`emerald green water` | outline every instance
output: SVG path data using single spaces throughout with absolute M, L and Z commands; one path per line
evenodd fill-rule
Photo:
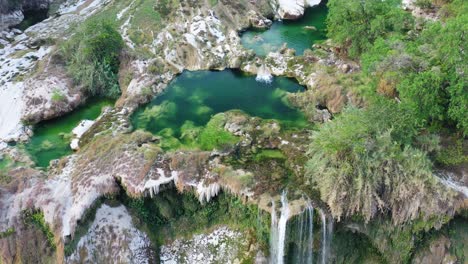
M 269 52 L 276 51 L 286 42 L 289 48 L 295 49 L 298 55 L 303 54 L 304 50 L 312 47 L 312 45 L 318 41 L 326 39 L 326 24 L 327 8 L 325 4 L 320 4 L 322 5 L 307 9 L 304 16 L 298 20 L 291 21 L 287 20 L 274 22 L 270 29 L 265 31 L 248 31 L 242 34 L 241 39 L 243 46 L 249 49 L 253 49 L 258 56 L 266 56 Z M 317 30 L 312 30 L 303 28 L 307 26 L 314 26 Z
M 288 92 L 298 92 L 305 88 L 288 78 L 276 77 L 271 84 L 260 83 L 256 81 L 254 76 L 247 76 L 237 72 L 227 70 L 219 72 L 202 71 L 196 72 L 184 72 L 168 85 L 164 93 L 145 106 L 138 109 L 131 118 L 134 128 L 143 129 L 164 136 L 169 132 L 170 136 L 180 139 L 187 127 L 192 128 L 206 125 L 215 114 L 237 109 L 241 110 L 250 115 L 268 119 L 275 119 L 285 126 L 305 126 L 307 122 L 303 114 L 296 109 L 288 106 L 286 96 Z
M 94 99 L 87 102 L 84 106 L 80 107 L 71 113 L 62 117 L 47 121 L 41 122 L 34 127 L 34 135 L 25 146 L 26 149 L 30 154 L 38 167 L 47 167 L 50 161 L 71 154 L 72 151 L 69 145 L 71 141 L 71 132 L 80 122 L 80 121 L 85 119 L 92 120 L 96 119 L 101 113 L 103 107 L 106 106 L 113 105 L 113 102 L 109 100 L 100 100 Z

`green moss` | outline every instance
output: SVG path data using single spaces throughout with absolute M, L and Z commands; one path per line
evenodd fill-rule
M 267 159 L 278 159 L 282 160 L 286 158 L 284 154 L 279 150 L 273 150 L 265 149 L 260 151 L 254 155 L 253 159 L 258 162 Z
M 12 227 L 9 228 L 4 231 L 0 232 L 0 239 L 2 239 L 8 237 L 12 235 L 16 232 L 14 228 Z
M 228 132 L 224 130 L 224 125 L 226 121 L 226 116 L 222 113 L 214 116 L 212 118 L 208 123 L 203 129 L 197 141 L 202 150 L 211 150 L 217 148 L 223 147 L 237 143 L 238 138 Z
M 48 244 L 51 249 L 54 250 L 56 249 L 54 234 L 49 226 L 45 221 L 43 212 L 39 211 L 26 210 L 22 212 L 22 216 L 23 220 L 26 225 L 33 225 L 41 230 L 45 236 Z
M 382 255 L 379 251 L 365 235 L 356 232 L 354 233 L 347 229 L 340 226 L 333 234 L 333 252 L 336 252 L 333 263 L 367 263 L 384 264 L 388 262 Z
M 65 99 L 65 95 L 60 91 L 57 89 L 56 88 L 53 92 L 52 96 L 52 100 L 53 102 L 57 102 L 61 101 Z
M 15 161 L 13 161 L 10 157 L 5 155 L 5 156 L 0 157 L 0 184 L 8 184 L 12 179 L 12 177 L 8 173 L 10 169 L 18 165 Z

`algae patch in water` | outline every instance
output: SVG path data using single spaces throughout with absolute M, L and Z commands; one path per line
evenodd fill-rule
M 275 78 L 271 84 L 260 83 L 256 81 L 254 76 L 248 76 L 232 71 L 211 72 L 207 71 L 198 72 L 185 72 L 178 77 L 167 87 L 165 92 L 147 105 L 138 109 L 132 117 L 133 126 L 138 129 L 143 129 L 167 139 L 184 141 L 185 138 L 192 142 L 195 137 L 201 138 L 200 147 L 204 149 L 209 149 L 216 145 L 216 141 L 231 142 L 232 138 L 219 125 L 224 117 L 221 113 L 233 110 L 240 110 L 252 116 L 256 116 L 265 119 L 277 119 L 283 127 L 305 127 L 307 122 L 303 114 L 296 109 L 288 105 L 286 97 L 288 93 L 303 91 L 303 87 L 292 80 L 281 77 Z M 178 144 L 168 144 L 173 146 Z
M 31 155 L 37 166 L 42 167 L 47 167 L 50 161 L 72 153 L 70 146 L 70 139 L 72 130 L 84 119 L 93 120 L 97 118 L 101 114 L 102 108 L 113 104 L 113 102 L 109 100 L 103 100 L 93 99 L 88 102 L 71 113 L 64 116 L 37 124 L 34 128 L 34 134 L 30 141 L 25 145 L 26 149 Z
M 269 30 L 264 31 L 250 30 L 243 33 L 241 39 L 243 46 L 249 49 L 253 49 L 258 56 L 266 56 L 269 52 L 276 51 L 282 47 L 283 43 L 286 43 L 289 48 L 295 49 L 298 55 L 303 54 L 304 50 L 312 47 L 312 45 L 318 41 L 326 39 L 326 26 L 325 22 L 328 10 L 325 4 L 320 4 L 322 5 L 307 9 L 303 17 L 297 20 L 291 21 L 275 21 Z

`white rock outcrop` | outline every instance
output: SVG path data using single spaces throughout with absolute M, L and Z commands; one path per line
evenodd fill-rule
M 147 235 L 136 228 L 133 223 L 131 216 L 124 206 L 112 207 L 104 204 L 97 210 L 95 219 L 87 234 L 81 238 L 75 251 L 66 261 L 68 263 L 137 263 L 152 263 L 151 259 L 155 255 L 151 247 L 151 243 Z
M 278 6 L 278 12 L 277 12 L 281 19 L 296 19 L 300 17 L 304 14 L 306 8 L 308 7 L 312 7 L 317 5 L 320 4 L 321 0 L 278 0 L 277 4 Z
M 76 150 L 80 149 L 79 148 L 79 141 L 83 134 L 90 129 L 95 122 L 96 121 L 88 120 L 83 120 L 78 124 L 79 125 L 72 130 L 72 135 L 73 133 L 74 137 L 72 140 L 70 145 L 71 149 Z

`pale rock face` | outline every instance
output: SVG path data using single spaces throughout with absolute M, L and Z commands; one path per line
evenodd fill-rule
M 249 242 L 245 234 L 237 231 L 234 231 L 226 227 L 221 227 L 208 234 L 201 234 L 193 236 L 191 239 L 179 239 L 169 244 L 163 245 L 161 248 L 161 263 L 164 264 L 189 263 L 194 264 L 217 263 L 242 263 L 242 257 L 245 257 L 247 252 L 249 251 Z
M 140 264 L 153 263 L 152 259 L 155 254 L 151 247 L 151 243 L 147 235 L 136 228 L 128 211 L 123 205 L 114 208 L 104 204 L 97 210 L 94 221 L 86 235 L 79 240 L 76 251 L 65 261 L 68 263 L 136 263 Z
M 4 14 L 0 13 L 1 16 L 0 21 L 0 31 L 4 30 L 10 27 L 10 26 L 19 24 L 24 19 L 24 15 L 23 14 L 20 10 L 16 10 L 16 11 L 6 14 Z
M 321 0 L 278 0 L 278 15 L 279 15 L 281 19 L 296 19 L 300 17 L 304 14 L 305 9 L 308 7 L 312 7 L 317 5 L 320 4 Z
M 25 32 L 11 31 L 4 31 L 0 28 L 0 73 L 0 141 L 5 141 L 25 139 L 29 136 L 22 120 L 37 122 L 43 119 L 49 119 L 72 110 L 82 98 L 78 92 L 69 92 L 71 87 L 69 79 L 63 73 L 53 74 L 45 72 L 46 77 L 34 74 L 37 64 L 41 62 L 48 65 L 54 47 L 46 45 L 37 47 L 38 40 L 52 38 L 64 38 L 64 32 L 74 23 L 78 23 L 98 11 L 111 0 L 82 0 L 80 1 L 66 1 L 59 10 L 61 16 L 49 18 L 28 28 Z M 67 102 L 63 109 L 56 109 L 51 101 L 55 89 L 63 93 Z M 8 17 L 1 14 L 2 19 Z M 31 105 L 32 101 L 36 104 Z
M 82 120 L 78 125 L 78 126 L 73 129 L 72 132 L 75 138 L 73 138 L 70 145 L 71 149 L 76 150 L 80 149 L 79 148 L 79 141 L 83 134 L 85 133 L 92 127 L 95 122 L 96 121 L 88 120 Z

